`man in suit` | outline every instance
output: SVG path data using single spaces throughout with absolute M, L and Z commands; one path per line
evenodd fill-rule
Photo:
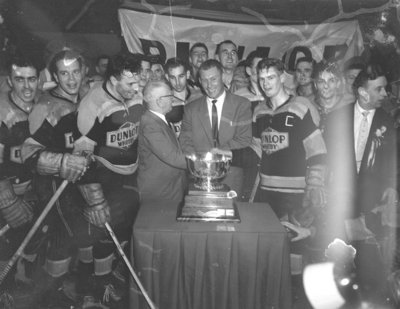
M 141 202 L 153 199 L 165 199 L 182 201 L 186 186 L 186 160 L 172 127 L 166 120 L 165 115 L 172 110 L 172 105 L 174 99 L 172 89 L 167 81 L 162 80 L 160 81 L 149 81 L 144 89 L 144 101 L 146 102 L 148 110 L 143 114 L 139 131 L 139 157 L 138 184 Z
M 199 79 L 203 89 L 206 94 L 193 102 L 185 106 L 184 116 L 183 116 L 180 140 L 184 153 L 188 154 L 202 152 L 213 152 L 225 154 L 232 156 L 232 165 L 224 181 L 228 185 L 240 195 L 243 172 L 241 166 L 242 150 L 250 145 L 252 136 L 251 127 L 251 113 L 250 102 L 245 98 L 232 94 L 225 89 L 222 77 L 224 72 L 222 66 L 217 60 L 209 59 L 200 65 L 199 74 Z
M 354 82 L 354 88 L 357 99 L 354 104 L 349 104 L 329 114 L 327 121 L 325 133 L 331 175 L 329 207 L 329 218 L 328 231 L 335 236 L 347 237 L 357 248 L 356 266 L 362 276 L 362 285 L 368 294 L 379 294 L 382 284 L 382 262 L 378 244 L 388 223 L 385 219 L 386 214 L 392 210 L 397 211 L 396 170 L 396 148 L 394 124 L 390 116 L 382 109 L 381 105 L 387 98 L 386 87 L 387 81 L 381 68 L 375 65 L 370 65 L 365 69 L 361 71 Z

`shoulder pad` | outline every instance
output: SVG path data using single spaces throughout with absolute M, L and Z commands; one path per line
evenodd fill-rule
M 86 135 L 94 125 L 96 118 L 98 118 L 100 123 L 109 115 L 117 111 L 122 110 L 125 108 L 122 104 L 110 98 L 102 88 L 101 84 L 93 86 L 89 92 L 82 100 L 79 105 L 78 112 L 77 124 L 79 130 L 82 135 Z
M 9 124 L 13 115 L 13 111 L 10 105 L 9 106 L 8 98 L 3 92 L 0 96 L 0 123 L 4 122 L 8 128 L 9 126 L 10 128 Z
M 29 123 L 30 133 L 33 134 L 39 129 L 45 120 L 47 120 L 54 127 L 62 117 L 76 110 L 76 105 L 67 101 L 54 97 L 47 93 L 44 93 L 39 99 L 38 103 L 34 107 L 32 111 L 29 116 Z
M 306 98 L 300 96 L 296 96 L 292 98 L 290 103 L 285 105 L 281 111 L 279 112 L 284 112 L 286 111 L 294 114 L 300 118 L 302 120 L 307 113 L 308 112 L 310 112 L 312 118 L 315 124 L 318 125 L 320 119 L 318 111 L 316 107 Z
M 263 115 L 270 114 L 270 115 L 274 113 L 273 112 L 271 108 L 270 108 L 265 104 L 260 104 L 256 106 L 253 112 L 253 122 L 255 122 L 257 118 L 259 118 L 263 116 Z
M 9 128 L 10 128 L 15 124 L 19 122 L 26 121 L 28 118 L 27 114 L 16 107 L 10 104 L 10 102 L 8 96 L 8 92 L 6 93 L 2 93 L 0 96 L 0 124 L 3 123 Z

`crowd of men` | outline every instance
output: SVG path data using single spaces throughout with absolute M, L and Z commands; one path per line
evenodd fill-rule
M 185 156 L 192 153 L 209 152 L 230 156 L 232 163 L 224 182 L 237 192 L 240 201 L 268 203 L 287 230 L 293 245 L 292 249 L 313 260 L 312 252 L 321 251 L 337 236 L 357 247 L 356 270 L 362 275 L 363 291 L 372 298 L 387 301 L 388 292 L 385 288 L 388 275 L 397 270 L 395 235 L 398 227 L 396 218 L 398 202 L 397 167 L 397 105 L 388 104 L 387 81 L 384 73 L 378 65 L 363 62 L 356 57 L 342 64 L 303 57 L 297 60 L 294 75 L 289 73 L 281 60 L 267 57 L 259 50 L 251 52 L 244 61 L 239 62 L 237 45 L 229 40 L 217 44 L 215 55 L 211 55 L 205 43 L 196 43 L 191 47 L 188 62 L 173 57 L 162 63 L 160 58 L 128 53 L 97 57 L 94 75 L 88 77 L 88 65 L 83 56 L 71 49 L 62 50 L 54 55 L 45 70 L 41 71 L 29 57 L 17 55 L 9 62 L 7 84 L 2 86 L 0 103 L 0 221 L 11 228 L 0 238 L 0 273 L 4 270 L 26 234 L 63 181 L 69 182 L 24 252 L 22 266 L 11 271 L 2 286 L 17 292 L 22 270 L 25 284 L 40 308 L 52 308 L 50 294 L 61 290 L 75 303 L 90 305 L 102 300 L 102 306 L 117 307 L 128 287 L 128 275 L 105 228 L 109 223 L 122 243 L 129 243 L 133 224 L 139 208 L 155 199 L 179 202 L 183 200 L 189 181 Z M 40 277 L 41 284 L 34 286 L 25 283 Z M 66 282 L 76 283 L 73 289 L 68 289 Z M 51 80 L 43 81 L 46 70 Z

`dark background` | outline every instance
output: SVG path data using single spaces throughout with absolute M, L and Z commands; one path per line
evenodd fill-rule
M 373 58 L 385 67 L 392 80 L 399 79 L 400 62 L 399 60 L 400 50 L 398 42 L 400 38 L 400 26 L 399 21 L 400 11 L 395 4 L 400 4 L 400 0 L 145 0 L 9 0 L 0 0 L 0 12 L 3 17 L 4 21 L 0 26 L 0 70 L 4 64 L 8 55 L 13 53 L 17 50 L 32 54 L 44 66 L 50 53 L 61 45 L 66 44 L 79 49 L 88 60 L 90 64 L 99 54 L 113 54 L 125 49 L 118 19 L 118 8 L 126 6 L 133 2 L 149 5 L 181 5 L 194 8 L 219 11 L 224 12 L 229 11 L 243 14 L 243 7 L 251 9 L 264 15 L 271 24 L 283 24 L 288 23 L 297 24 L 318 23 L 328 20 L 358 19 L 364 37 L 366 52 L 365 58 Z M 385 43 L 377 42 L 374 38 L 373 34 L 376 29 L 381 29 L 385 35 L 391 35 L 395 38 L 395 42 Z

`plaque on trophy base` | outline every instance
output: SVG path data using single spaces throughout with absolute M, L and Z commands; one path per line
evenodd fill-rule
M 190 184 L 188 193 L 179 207 L 177 217 L 177 221 L 213 221 L 240 222 L 239 214 L 235 203 L 236 193 L 229 188 L 226 184 L 218 183 L 224 177 L 229 167 L 230 158 L 220 155 L 208 153 L 204 155 L 192 155 L 187 157 L 188 161 L 189 170 L 195 178 L 194 182 Z

